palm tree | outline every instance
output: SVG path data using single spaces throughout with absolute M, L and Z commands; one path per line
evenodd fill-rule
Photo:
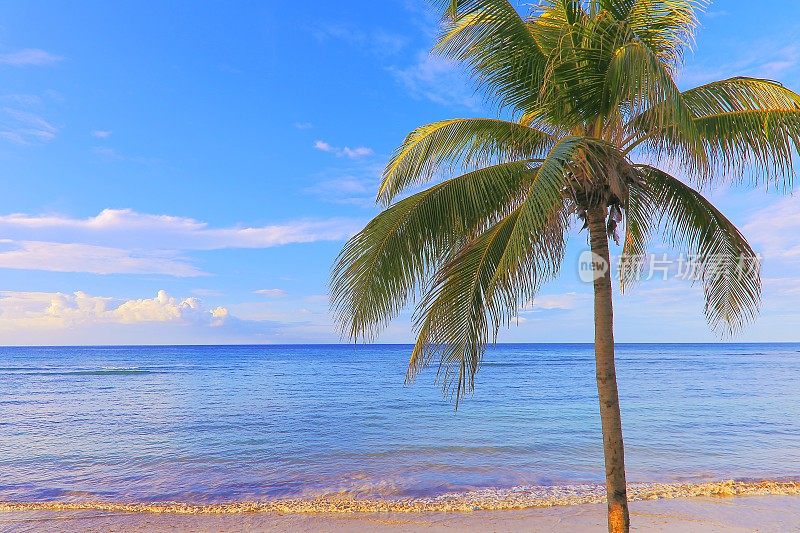
M 609 239 L 624 222 L 623 258 L 641 257 L 653 232 L 696 259 L 706 297 L 705 314 L 710 326 L 724 334 L 734 333 L 757 315 L 761 290 L 758 268 L 741 268 L 756 262 L 754 252 L 738 229 L 695 189 L 656 166 L 679 167 L 688 182 L 700 189 L 722 182 L 742 181 L 790 186 L 795 152 L 800 144 L 800 96 L 771 80 L 735 77 L 681 92 L 674 81 L 684 50 L 691 44 L 702 0 L 544 0 L 524 19 L 508 0 L 440 0 L 445 26 L 434 51 L 465 63 L 503 119 L 462 118 L 431 123 L 411 132 L 387 164 L 377 198 L 387 207 L 345 245 L 334 267 L 331 281 L 333 309 L 349 338 L 370 340 L 411 301 L 416 302 L 415 327 L 418 337 L 410 357 L 407 381 L 436 358 L 439 363 L 438 379 L 456 401 L 471 390 L 487 343 L 495 339 L 499 328 L 513 321 L 521 306 L 531 301 L 542 284 L 558 275 L 569 229 L 578 220 L 588 229 L 589 243 L 597 263 L 610 265 Z M 606 268 L 595 271 L 594 290 L 596 373 L 604 447 L 609 532 L 629 531 L 622 429 L 615 371 L 611 272 Z M 641 261 L 620 262 L 621 291 L 635 282 Z M 402 193 L 433 181 L 434 186 L 398 199 Z

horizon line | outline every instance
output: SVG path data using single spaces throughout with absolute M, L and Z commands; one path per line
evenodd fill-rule
M 149 344 L 144 343 L 140 344 L 18 344 L 0 345 L 0 349 L 7 348 L 121 348 L 146 347 L 154 348 L 158 347 L 167 348 L 190 347 L 281 347 L 304 346 L 351 346 L 355 347 L 384 346 L 413 347 L 415 343 L 338 343 L 312 342 L 310 343 L 229 343 L 207 344 L 178 343 L 172 344 L 157 343 Z M 713 342 L 708 341 L 694 342 L 689 341 L 681 342 L 615 342 L 615 346 L 638 345 L 658 346 L 687 345 L 761 345 L 768 344 L 781 345 L 800 344 L 800 340 L 796 341 L 766 341 L 732 342 L 719 341 Z M 531 345 L 542 346 L 574 345 L 585 346 L 594 346 L 594 342 L 500 342 L 487 344 L 487 348 L 495 346 L 527 346 Z

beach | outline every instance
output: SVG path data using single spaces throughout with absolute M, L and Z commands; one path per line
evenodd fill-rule
M 0 530 L 61 531 L 374 531 L 603 531 L 605 518 L 602 457 L 591 345 L 503 345 L 490 348 L 476 393 L 455 411 L 425 374 L 414 387 L 403 387 L 402 378 L 409 347 L 393 345 L 327 346 L 62 347 L 0 349 L 0 386 L 7 429 L 1 433 Z M 661 345 L 620 345 L 618 352 L 625 420 L 629 489 L 636 531 L 787 531 L 800 522 L 800 403 L 800 345 Z
M 250 513 L 204 514 L 148 513 L 124 513 L 94 510 L 74 511 L 22 511 L 0 512 L 0 529 L 17 531 L 90 532 L 134 531 L 249 532 L 308 531 L 323 533 L 367 532 L 406 533 L 422 530 L 433 533 L 444 532 L 562 532 L 605 532 L 605 506 L 601 504 L 580 505 L 509 511 L 482 511 L 455 513 L 332 513 L 310 514 Z M 711 533 L 782 532 L 800 531 L 800 496 L 744 496 L 740 497 L 710 497 L 632 502 L 631 506 L 632 530 L 643 532 Z
M 588 532 L 604 530 L 606 517 L 603 490 L 587 491 L 584 487 L 570 491 L 560 490 L 561 496 L 543 496 L 545 491 L 485 491 L 423 499 L 391 500 L 361 500 L 343 495 L 307 500 L 301 499 L 202 505 L 183 503 L 129 504 L 80 501 L 60 502 L 0 503 L 0 527 L 11 530 L 48 531 L 275 531 L 353 532 L 383 531 L 390 533 L 418 531 L 446 532 L 453 531 L 495 532 L 550 531 Z M 800 531 L 800 483 L 767 481 L 751 482 L 727 482 L 692 484 L 632 485 L 629 495 L 635 531 L 734 532 L 739 531 L 781 532 Z

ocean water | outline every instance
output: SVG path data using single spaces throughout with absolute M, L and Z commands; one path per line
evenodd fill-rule
M 415 385 L 402 384 L 409 346 L 371 345 L 140 347 L 66 347 L 0 348 L 0 501 L 100 500 L 126 502 L 180 501 L 202 503 L 313 496 L 342 492 L 368 498 L 424 497 L 473 489 L 603 482 L 603 462 L 591 345 L 500 345 L 490 348 L 478 376 L 476 392 L 455 410 L 434 384 L 435 368 L 422 374 Z M 800 344 L 618 345 L 618 368 L 629 482 L 698 482 L 723 479 L 800 478 Z

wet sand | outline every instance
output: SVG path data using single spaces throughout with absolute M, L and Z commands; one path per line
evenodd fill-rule
M 509 511 L 487 511 L 440 513 L 339 513 L 317 514 L 243 513 L 223 514 L 127 513 L 89 510 L 77 511 L 0 511 L 0 530 L 30 532 L 235 532 L 241 531 L 262 532 L 305 531 L 317 533 L 364 533 L 368 532 L 403 533 L 419 531 L 434 532 L 605 532 L 603 504 L 579 505 Z M 756 532 L 800 532 L 800 496 L 744 496 L 740 497 L 711 497 L 641 501 L 631 503 L 633 531 L 652 532 L 721 533 Z

